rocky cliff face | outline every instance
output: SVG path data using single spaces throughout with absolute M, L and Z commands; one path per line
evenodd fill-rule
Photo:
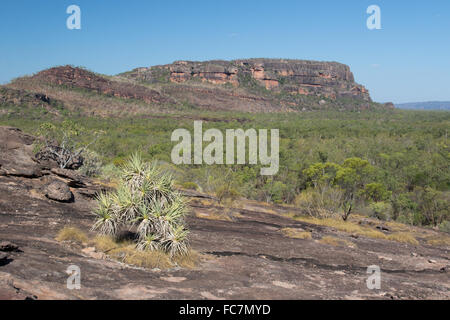
M 228 84 L 238 88 L 256 84 L 261 86 L 270 91 L 295 95 L 310 95 L 321 96 L 333 99 L 345 97 L 360 99 L 366 101 L 371 101 L 368 90 L 363 86 L 355 83 L 353 74 L 347 65 L 334 62 L 324 62 L 297 60 L 269 59 L 250 59 L 246 60 L 197 62 L 181 61 L 168 65 L 145 68 L 140 68 L 126 74 L 127 77 L 151 83 L 165 82 L 182 83 L 193 81 L 207 82 L 214 84 Z

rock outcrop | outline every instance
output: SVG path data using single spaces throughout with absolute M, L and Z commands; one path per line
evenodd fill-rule
M 270 91 L 287 93 L 295 95 L 311 95 L 322 96 L 332 99 L 347 97 L 367 101 L 371 101 L 368 89 L 354 82 L 354 77 L 348 66 L 340 63 L 297 60 L 271 59 L 250 59 L 246 60 L 194 62 L 186 61 L 178 61 L 172 64 L 147 68 L 140 68 L 124 75 L 128 77 L 152 83 L 167 81 L 178 83 L 182 83 L 190 81 L 198 81 L 216 84 L 227 84 L 237 87 L 244 87 L 256 83 Z
M 51 167 L 57 164 L 59 159 L 64 159 L 65 163 L 66 161 L 65 168 L 75 170 L 80 168 L 84 164 L 84 159 L 81 155 L 77 155 L 67 151 L 63 153 L 61 147 L 57 146 L 46 146 L 33 157 L 40 163 L 52 163 L 48 166 Z M 57 154 L 64 154 L 65 157 L 55 155 Z
M 54 180 L 49 183 L 46 188 L 46 194 L 45 194 L 49 199 L 62 202 L 69 202 L 73 201 L 73 195 L 68 185 L 65 183 L 59 180 Z
M 74 193 L 90 199 L 94 196 L 97 191 L 102 190 L 101 186 L 96 186 L 90 179 L 79 174 L 77 171 L 59 168 L 55 161 L 44 159 L 40 159 L 35 156 L 33 144 L 36 138 L 23 132 L 17 128 L 0 126 L 0 177 L 30 179 L 22 181 L 32 181 L 33 185 L 32 189 L 43 198 L 45 197 L 52 200 L 60 202 L 73 202 L 74 198 Z
M 7 127 L 0 127 L 0 175 L 6 175 L 28 177 L 42 177 L 42 166 L 33 160 L 33 143 L 35 138 L 29 135 L 25 134 L 17 128 Z

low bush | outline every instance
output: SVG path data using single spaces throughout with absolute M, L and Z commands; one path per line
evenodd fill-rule
M 192 182 L 185 182 L 181 184 L 181 187 L 185 189 L 192 190 L 198 190 L 199 188 L 199 187 L 196 183 Z
M 102 168 L 103 164 L 101 159 L 99 155 L 95 152 L 90 150 L 86 150 L 83 154 L 83 164 L 79 171 L 83 174 L 89 177 L 94 177 L 100 175 L 102 172 Z
M 378 219 L 383 221 L 390 220 L 391 216 L 392 208 L 391 204 L 385 202 L 379 201 L 381 202 L 376 202 L 370 203 L 369 207 L 370 209 L 370 216 Z
M 343 195 L 342 191 L 337 188 L 328 187 L 322 186 L 322 187 L 315 189 L 310 188 L 300 193 L 295 199 L 295 205 L 305 211 L 305 213 L 313 217 L 326 218 L 337 216 L 339 214 L 341 206 L 342 206 L 341 201 Z

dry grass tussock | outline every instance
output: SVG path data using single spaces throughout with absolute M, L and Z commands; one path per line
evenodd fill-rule
M 288 228 L 284 228 L 280 230 L 283 235 L 290 238 L 299 239 L 311 239 L 312 237 L 311 232 L 300 230 L 302 229 Z
M 88 242 L 88 238 L 87 234 L 78 228 L 77 227 L 73 227 L 67 226 L 69 227 L 65 227 L 59 231 L 57 235 L 56 240 L 61 242 L 64 241 L 70 241 L 78 243 L 86 243 Z
M 177 266 L 191 269 L 197 266 L 201 259 L 201 255 L 197 252 L 191 249 L 186 254 L 170 257 L 170 255 L 160 250 L 144 251 L 136 249 L 135 243 L 128 241 L 116 242 L 112 237 L 106 236 L 98 236 L 90 243 L 100 251 L 106 254 L 111 258 L 130 265 L 152 269 L 154 268 L 165 269 L 171 268 Z
M 355 247 L 355 244 L 347 240 L 338 238 L 336 237 L 329 236 L 325 236 L 320 240 L 319 241 L 320 243 L 334 246 L 338 246 Z
M 323 218 L 323 219 L 306 216 L 295 216 L 294 219 L 298 221 L 304 222 L 317 225 L 330 227 L 344 232 L 377 239 L 387 239 L 387 236 L 381 232 L 365 226 L 362 226 L 350 220 L 348 221 L 344 221 L 338 218 Z
M 325 218 L 321 219 L 307 216 L 295 216 L 294 218 L 295 220 L 313 224 L 333 228 L 340 231 L 348 233 L 376 239 L 382 239 L 394 241 L 402 243 L 407 243 L 415 245 L 420 244 L 416 237 L 412 231 L 405 231 L 395 232 L 391 234 L 387 235 L 379 231 L 367 226 L 362 226 L 358 224 L 355 220 L 344 221 L 340 219 L 329 218 Z M 395 223 L 393 230 L 409 230 L 407 226 Z
M 395 232 L 397 233 L 393 233 L 387 236 L 387 239 L 390 240 L 403 243 L 407 243 L 415 245 L 419 245 L 419 241 L 415 238 L 413 234 L 409 232 Z
M 206 210 L 207 211 L 203 210 L 201 211 L 197 210 L 196 209 L 195 214 L 197 218 L 212 220 L 223 221 L 229 221 L 229 222 L 233 221 L 232 216 L 233 215 L 224 208 L 223 210 L 212 208 L 214 209 Z
M 430 239 L 427 240 L 427 244 L 434 246 L 450 246 L 450 237 L 442 235 L 443 236 L 434 237 Z
M 201 261 L 202 257 L 199 253 L 193 250 L 189 250 L 187 254 L 170 257 L 167 253 L 158 250 L 152 251 L 143 251 L 136 249 L 136 244 L 131 241 L 115 241 L 112 237 L 106 236 L 97 236 L 90 240 L 86 233 L 75 227 L 65 227 L 59 231 L 56 240 L 60 241 L 72 241 L 81 244 L 86 244 L 95 247 L 97 251 L 103 252 L 110 258 L 127 264 L 150 269 L 157 268 L 162 270 L 171 268 L 177 266 L 190 269 L 196 268 Z

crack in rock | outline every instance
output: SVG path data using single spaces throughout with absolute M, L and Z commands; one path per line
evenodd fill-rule
M 222 251 L 213 251 L 211 252 L 206 252 L 204 253 L 220 257 L 239 256 L 245 256 L 245 257 L 266 259 L 277 262 L 283 262 L 294 263 L 303 262 L 304 265 L 310 267 L 316 267 L 327 270 L 344 270 L 351 271 L 356 273 L 359 271 L 365 273 L 368 268 L 364 266 L 348 265 L 333 265 L 321 263 L 317 260 L 312 258 L 298 257 L 283 258 L 265 254 L 256 254 L 254 255 L 242 252 Z M 402 269 L 381 269 L 381 271 L 390 274 L 408 273 L 425 274 L 436 274 L 441 273 L 446 271 L 431 269 L 412 270 Z

